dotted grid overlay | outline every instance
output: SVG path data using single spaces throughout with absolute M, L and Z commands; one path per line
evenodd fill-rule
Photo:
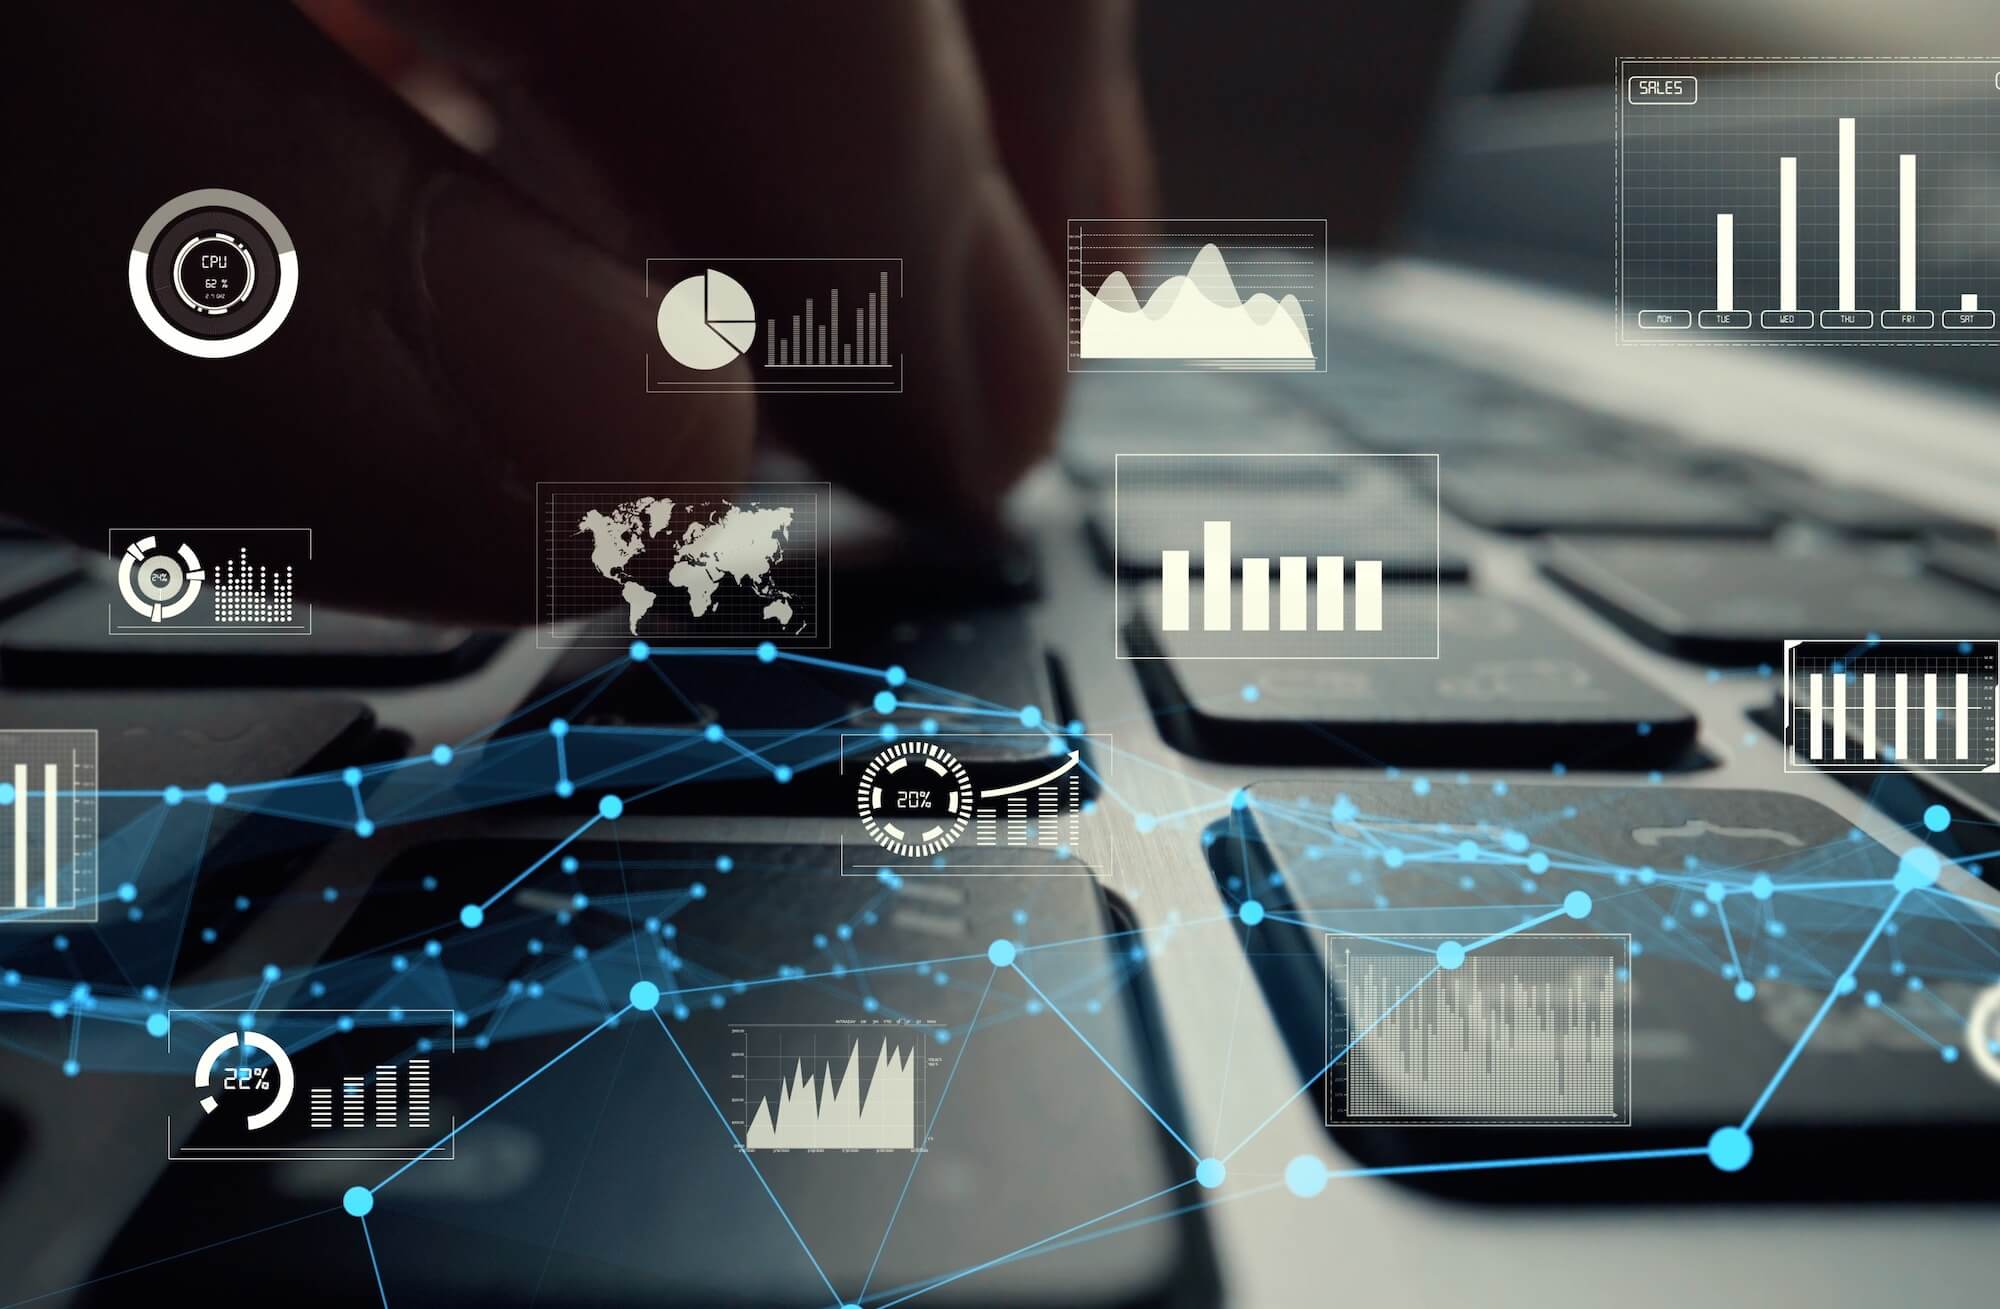
M 1329 935 L 1327 1121 L 1448 1125 L 1629 1125 L 1630 1118 L 1629 938 L 1618 934 L 1524 934 L 1472 948 L 1456 970 L 1439 969 L 1433 948 L 1446 937 L 1410 937 L 1408 949 Z

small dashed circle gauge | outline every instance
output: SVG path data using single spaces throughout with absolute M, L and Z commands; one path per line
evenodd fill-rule
M 861 772 L 856 803 L 864 826 L 878 845 L 908 859 L 927 857 L 950 846 L 963 834 L 973 815 L 974 792 L 968 772 L 956 757 L 935 744 L 916 739 L 892 744 L 875 755 Z
M 2000 984 L 1994 984 L 1980 994 L 1969 1012 L 1966 1037 L 1967 1048 L 1976 1067 L 1993 1081 L 2000 1082 Z

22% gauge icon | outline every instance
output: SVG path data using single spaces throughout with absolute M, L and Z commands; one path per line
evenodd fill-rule
M 253 1131 L 269 1125 L 281 1116 L 293 1098 L 294 1076 L 291 1061 L 283 1046 L 267 1035 L 249 1029 L 221 1034 L 206 1047 L 194 1071 L 194 1085 L 206 1091 L 212 1086 L 217 1062 L 232 1051 L 261 1053 L 269 1064 L 251 1064 L 245 1059 L 224 1066 L 220 1091 L 233 1099 L 270 1097 L 268 1104 L 245 1115 L 244 1129 Z M 203 1097 L 199 1103 L 206 1114 L 215 1114 L 222 1105 L 213 1093 Z M 271 1094 L 274 1073 L 276 1084 L 275 1095 Z

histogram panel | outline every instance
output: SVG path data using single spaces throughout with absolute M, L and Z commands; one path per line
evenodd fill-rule
M 1442 938 L 1420 938 L 1404 949 L 1329 935 L 1328 1123 L 1622 1125 L 1630 1115 L 1629 939 L 1619 935 L 1523 935 L 1475 948 L 1455 970 L 1438 969 L 1432 949 Z
M 2000 150 L 2000 61 L 1930 58 L 1620 60 L 1618 65 L 1617 268 L 1618 339 L 1626 344 L 2000 345 L 1994 311 L 2000 304 L 2000 177 L 1990 165 Z
M 1788 641 L 1785 648 L 1786 771 L 1881 772 L 2000 772 L 2000 641 L 1947 643 L 1887 640 Z

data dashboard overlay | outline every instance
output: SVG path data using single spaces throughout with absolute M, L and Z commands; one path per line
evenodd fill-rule
M 2000 59 L 1912 58 L 1739 59 L 1620 59 L 1617 85 L 1616 265 L 1617 339 L 1624 344 L 1947 346 L 1999 346 L 2000 266 L 1993 257 L 2000 226 Z

